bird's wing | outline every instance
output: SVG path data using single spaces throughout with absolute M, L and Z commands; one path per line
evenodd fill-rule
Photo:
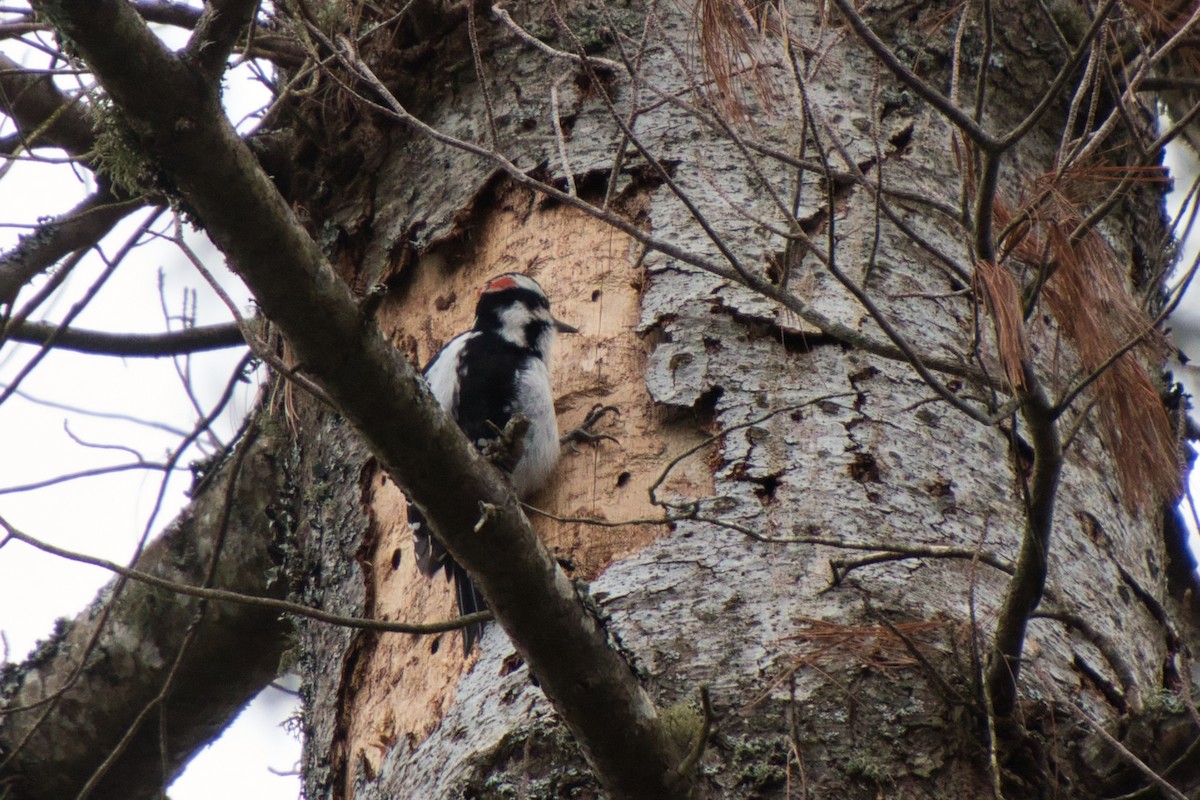
M 448 578 L 454 578 L 458 608 L 461 615 L 473 613 L 487 609 L 486 601 L 475 587 L 466 571 L 447 553 L 443 545 L 433 534 L 420 510 L 410 502 L 408 508 L 408 520 L 413 533 L 417 567 L 424 575 L 433 576 L 441 568 Z M 460 369 L 461 358 L 468 343 L 480 334 L 470 331 L 456 337 L 446 344 L 425 369 L 424 374 L 431 391 L 442 407 L 461 425 L 459 391 L 464 375 Z M 463 628 L 463 653 L 467 655 L 483 630 L 483 623 L 477 622 Z
M 423 373 L 434 396 L 442 407 L 453 417 L 457 416 L 458 399 L 456 390 L 459 383 L 459 368 L 463 351 L 469 341 L 478 336 L 478 332 L 470 331 L 459 335 L 446 344 L 426 367 Z
M 432 393 L 439 403 L 451 416 L 455 415 L 458 399 L 456 395 L 459 362 L 466 343 L 475 336 L 475 332 L 467 332 L 456 337 L 446 344 L 426 367 L 423 373 Z M 408 521 L 413 535 L 417 566 L 423 575 L 432 576 L 440 569 L 445 569 L 447 578 L 451 577 L 453 565 L 441 543 L 433 536 L 423 515 L 410 500 L 408 507 Z

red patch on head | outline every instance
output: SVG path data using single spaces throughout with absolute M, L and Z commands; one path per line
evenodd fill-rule
M 482 293 L 518 288 L 519 285 L 513 275 L 502 275 L 489 281 L 485 286 Z

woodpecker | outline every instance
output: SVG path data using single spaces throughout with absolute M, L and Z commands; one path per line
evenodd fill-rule
M 555 470 L 560 452 L 558 426 L 553 404 L 550 375 L 551 354 L 556 332 L 576 333 L 577 329 L 553 317 L 548 299 L 538 282 L 524 274 L 508 273 L 490 279 L 479 294 L 473 328 L 451 339 L 422 371 L 434 396 L 464 431 L 470 441 L 482 450 L 495 443 L 514 416 L 521 415 L 530 423 L 509 474 L 518 497 L 526 499 L 545 485 Z M 410 502 L 408 516 L 414 539 L 417 566 L 423 575 L 433 577 L 441 568 L 455 584 L 458 608 L 463 615 L 486 609 L 486 604 L 465 571 L 432 534 L 421 512 Z M 482 630 L 482 622 L 463 628 L 464 655 L 468 654 Z

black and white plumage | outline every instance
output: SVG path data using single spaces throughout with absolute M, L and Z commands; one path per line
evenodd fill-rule
M 491 278 L 479 296 L 474 327 L 450 340 L 423 371 L 433 395 L 465 432 L 469 440 L 481 448 L 496 440 L 514 416 L 520 414 L 530 422 L 518 458 L 510 473 L 516 494 L 524 499 L 543 487 L 554 472 L 559 456 L 559 436 L 550 383 L 551 354 L 556 331 L 575 332 L 574 328 L 553 318 L 545 293 L 536 281 L 525 275 L 510 273 Z M 455 582 L 459 612 L 464 615 L 486 609 L 486 604 L 463 568 L 454 561 L 431 532 L 419 510 L 410 503 L 408 515 L 413 534 L 417 565 L 423 575 L 434 576 L 440 568 Z M 481 622 L 463 629 L 464 653 L 468 653 L 483 628 Z

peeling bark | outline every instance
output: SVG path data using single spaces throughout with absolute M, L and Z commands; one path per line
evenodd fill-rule
M 535 504 L 557 515 L 628 520 L 662 512 L 624 498 L 643 493 L 671 458 L 710 434 L 735 429 L 684 462 L 686 478 L 659 491 L 671 501 L 698 503 L 701 519 L 645 528 L 614 547 L 608 528 L 535 519 L 542 539 L 577 564 L 661 708 L 692 708 L 699 685 L 712 685 L 720 729 L 704 758 L 704 792 L 713 796 L 795 796 L 802 782 L 814 796 L 981 796 L 991 791 L 984 716 L 978 709 L 980 663 L 1026 527 L 1012 429 L 984 427 L 939 402 L 909 365 L 854 350 L 758 295 L 661 254 L 612 245 L 596 260 L 584 216 L 493 182 L 489 163 L 396 130 L 397 147 L 378 171 L 373 223 L 345 228 L 353 249 L 364 254 L 350 280 L 383 275 L 399 288 L 379 313 L 397 345 L 420 361 L 468 323 L 473 288 L 495 272 L 516 268 L 537 276 L 570 321 L 616 270 L 631 270 L 639 310 L 633 326 L 608 334 L 584 326 L 583 342 L 564 337 L 556 383 L 563 423 L 570 426 L 584 398 L 635 410 L 614 429 L 622 444 L 567 458 L 562 478 Z M 519 660 L 497 630 L 465 665 L 453 642 L 375 638 L 352 650 L 354 677 L 337 685 L 315 677 L 315 692 L 340 691 L 338 720 L 314 721 L 308 745 L 307 787 L 313 796 L 594 796 L 600 792 Z M 1114 719 L 1110 686 L 1128 708 L 1157 691 L 1174 655 L 1159 618 L 1128 588 L 1127 579 L 1161 597 L 1164 577 L 1156 514 L 1130 512 L 1110 489 L 1111 453 L 1083 433 L 1068 452 L 1054 514 L 1046 604 L 1083 611 L 1089 624 L 1035 615 L 1020 689 L 1027 732 L 1058 731 L 1059 747 L 1098 741 L 1054 704 L 1075 701 L 1098 719 Z M 684 108 L 656 101 L 688 89 L 666 41 L 688 41 L 691 22 L 660 8 L 662 30 L 640 62 L 647 82 L 635 131 L 737 257 L 755 270 L 786 261 L 785 248 L 754 221 L 773 217 L 763 178 L 785 195 L 795 173 L 777 162 L 756 157 L 759 179 L 730 141 Z M 830 63 L 807 88 L 822 121 L 839 120 L 830 170 L 884 170 L 885 183 L 955 207 L 959 173 L 946 148 L 950 129 L 936 110 L 910 100 L 885 110 L 904 90 L 879 72 L 871 53 L 800 12 L 793 17 L 794 35 Z M 867 285 L 898 331 L 932 355 L 965 351 L 976 311 L 952 292 L 963 285 L 911 237 L 914 230 L 970 273 L 970 258 L 937 210 L 906 208 L 907 231 L 884 222 L 873 244 L 875 204 L 868 188 L 850 184 L 836 198 L 837 260 L 844 272 Z M 595 193 L 606 183 L 619 132 L 578 68 L 532 54 L 493 22 L 481 28 L 499 148 L 559 176 L 561 167 L 549 120 L 548 86 L 567 68 L 577 80 L 558 83 L 573 177 Z M 413 572 L 399 491 L 376 473 L 365 495 L 368 607 L 402 617 L 450 610 L 450 590 Z M 616 183 L 646 230 L 690 252 L 719 260 L 717 245 L 635 154 Z M 879 337 L 865 309 L 815 261 L 788 263 L 789 288 L 827 318 Z M 469 80 L 441 106 L 424 97 L 423 121 L 470 142 L 487 136 L 482 96 Z M 1057 63 L 1034 48 L 1020 52 L 1022 77 L 991 100 L 989 125 L 1018 121 Z M 1054 119 L 1025 142 L 999 177 L 1013 197 L 1054 153 Z M 801 131 L 781 111 L 754 108 L 748 137 L 791 153 Z M 1124 764 L 1087 757 L 1069 767 L 1081 797 L 1130 779 Z M 1017 794 L 1045 781 L 1063 749 L 1034 749 L 1002 779 Z M 1069 358 L 1048 319 L 1032 326 L 1039 369 Z M 814 185 L 795 216 L 812 219 L 817 242 L 829 234 L 824 194 Z M 1001 725 L 1002 751 L 1023 751 L 1029 740 Z M 931 553 L 870 560 L 893 545 Z M 1125 253 L 1132 231 L 1117 227 L 1105 233 Z M 615 20 L 636 38 L 642 19 L 632 12 Z M 593 338 L 605 355 L 604 367 L 586 362 Z M 340 755 L 332 770 L 317 759 L 331 747 Z M 388 262 L 400 246 L 426 255 Z M 1091 518 L 1120 537 L 1096 537 Z M 1027 19 L 1020 29 L 1033 38 L 1044 33 Z M 607 86 L 624 108 L 624 84 Z M 570 51 L 566 37 L 550 35 L 551 45 Z M 935 38 L 922 44 L 928 53 L 948 43 Z M 753 540 L 730 525 L 783 543 Z M 1027 47 L 1010 31 L 1004 46 Z M 520 73 L 520 93 L 503 77 Z M 629 397 L 630 382 L 649 397 Z

